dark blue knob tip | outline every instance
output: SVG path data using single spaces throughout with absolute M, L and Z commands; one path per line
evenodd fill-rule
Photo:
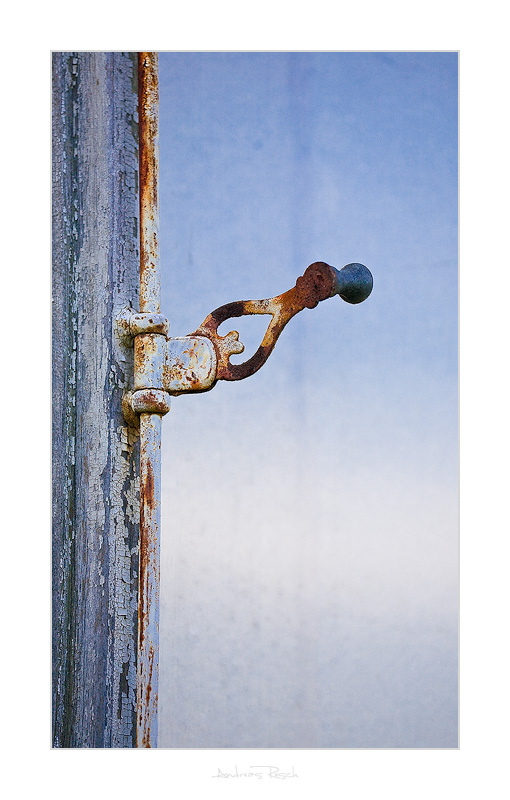
M 334 269 L 337 275 L 337 292 L 342 299 L 351 304 L 357 304 L 363 302 L 371 293 L 373 286 L 373 278 L 369 269 L 364 265 L 357 263 L 351 263 L 338 270 Z

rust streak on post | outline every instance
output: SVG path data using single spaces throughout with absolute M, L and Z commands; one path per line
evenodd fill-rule
M 137 748 L 156 748 L 158 728 L 157 718 L 159 655 L 159 614 L 161 491 L 161 417 L 159 413 L 140 413 L 140 548 L 138 622 L 137 701 Z M 158 189 L 159 167 L 158 114 L 158 55 L 152 52 L 140 52 L 138 56 L 139 131 L 140 209 L 140 312 L 160 313 L 159 220 L 159 194 Z M 135 336 L 135 376 L 140 370 L 145 350 L 151 350 L 155 333 Z
M 141 506 L 140 525 L 140 568 L 138 627 L 138 671 L 137 694 L 138 701 L 137 726 L 137 747 L 148 748 L 157 746 L 158 665 L 159 639 L 159 616 L 161 493 L 161 415 L 142 413 L 140 417 L 141 466 L 140 502 Z
M 140 196 L 140 312 L 160 312 L 159 217 L 159 98 L 158 75 L 158 54 L 154 52 L 139 52 L 138 57 L 139 136 Z

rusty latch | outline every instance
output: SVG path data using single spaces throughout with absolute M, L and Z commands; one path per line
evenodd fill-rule
M 267 300 L 233 302 L 219 307 L 208 316 L 196 331 L 184 337 L 168 338 L 168 322 L 161 314 L 137 313 L 125 308 L 118 318 L 119 329 L 125 336 L 134 337 L 135 359 L 134 387 L 125 397 L 123 406 L 126 419 L 132 423 L 134 414 L 149 413 L 165 414 L 170 408 L 170 395 L 209 391 L 220 380 L 242 380 L 258 371 L 270 355 L 284 327 L 294 315 L 305 308 L 313 308 L 321 301 L 337 294 L 348 303 L 357 304 L 366 299 L 372 291 L 373 279 L 370 271 L 363 264 L 351 263 L 339 270 L 323 262 L 315 262 L 308 267 L 292 289 L 276 297 Z M 266 314 L 272 317 L 260 346 L 251 358 L 240 364 L 230 364 L 230 356 L 245 351 L 237 331 L 231 331 L 224 336 L 218 335 L 218 326 L 228 319 L 255 314 Z

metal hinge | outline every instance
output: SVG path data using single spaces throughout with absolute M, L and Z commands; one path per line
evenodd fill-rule
M 183 337 L 168 338 L 168 320 L 160 314 L 135 312 L 131 309 L 124 309 L 117 318 L 118 328 L 124 337 L 134 338 L 134 387 L 124 395 L 123 412 L 128 423 L 136 425 L 136 415 L 143 413 L 167 414 L 170 407 L 170 397 L 193 392 L 203 392 L 211 390 L 218 380 L 241 380 L 253 374 L 261 368 L 271 353 L 282 330 L 292 317 L 305 308 L 313 308 L 322 300 L 338 295 L 347 302 L 357 304 L 366 299 L 372 291 L 373 279 L 369 269 L 362 264 L 351 263 L 339 270 L 323 262 L 315 262 L 308 267 L 292 289 L 276 297 L 267 300 L 231 302 L 214 310 L 193 333 Z M 235 329 L 224 336 L 218 334 L 218 326 L 230 318 L 264 313 L 272 317 L 259 348 L 251 358 L 240 364 L 230 364 L 230 356 L 245 351 Z

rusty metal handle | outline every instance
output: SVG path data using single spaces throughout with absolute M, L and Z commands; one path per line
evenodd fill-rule
M 230 381 L 243 379 L 253 374 L 261 368 L 271 353 L 283 329 L 293 316 L 305 308 L 313 308 L 321 301 L 337 294 L 348 303 L 355 304 L 360 303 L 368 297 L 372 290 L 373 278 L 368 268 L 361 264 L 351 263 L 339 270 L 323 262 L 315 262 L 308 267 L 292 289 L 276 297 L 267 300 L 233 302 L 219 307 L 210 314 L 191 336 L 204 336 L 210 339 L 215 346 L 218 358 L 216 378 Z M 228 319 L 253 314 L 267 314 L 272 316 L 261 344 L 255 354 L 248 360 L 240 364 L 231 364 L 229 360 L 232 354 L 244 352 L 244 346 L 239 340 L 238 331 L 232 331 L 223 337 L 218 334 L 217 328 Z

